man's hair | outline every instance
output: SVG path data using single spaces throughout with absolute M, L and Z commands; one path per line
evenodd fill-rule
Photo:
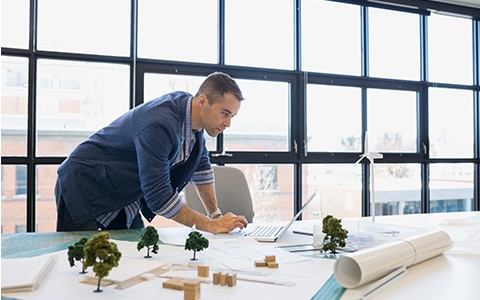
M 229 75 L 222 72 L 214 72 L 209 75 L 200 86 L 198 91 L 195 96 L 196 97 L 203 93 L 207 95 L 208 100 L 210 104 L 224 101 L 223 100 L 224 94 L 231 93 L 241 102 L 244 98 L 240 89 L 236 82 Z

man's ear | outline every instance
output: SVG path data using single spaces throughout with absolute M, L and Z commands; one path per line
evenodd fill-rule
M 203 105 L 208 104 L 208 99 L 206 95 L 204 94 L 200 94 L 198 98 L 198 102 L 201 106 L 205 106 Z

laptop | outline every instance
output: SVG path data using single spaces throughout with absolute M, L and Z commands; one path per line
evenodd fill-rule
M 306 202 L 297 213 L 289 222 L 287 225 L 253 225 L 255 226 L 252 230 L 248 231 L 245 235 L 253 238 L 260 242 L 275 242 L 283 235 L 299 216 L 303 211 L 313 200 L 317 193 L 318 189 L 316 189 Z

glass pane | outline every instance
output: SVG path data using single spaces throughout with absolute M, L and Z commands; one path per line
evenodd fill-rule
M 1 99 L 1 156 L 26 156 L 27 152 L 27 125 L 28 103 L 28 60 L 24 58 L 18 58 L 2 56 L 1 63 L 2 72 Z
M 138 0 L 138 57 L 151 58 L 166 60 L 189 61 L 213 63 L 217 63 L 218 49 L 218 9 L 216 0 L 205 0 L 201 1 L 193 0 L 160 1 L 156 0 Z
M 473 121 L 474 114 L 473 95 L 473 91 L 436 88 L 429 88 L 429 121 L 430 157 L 435 158 L 442 157 L 469 158 L 473 157 L 474 144 Z
M 57 165 L 43 165 L 37 166 L 36 181 L 37 186 L 36 189 L 36 231 L 41 232 L 56 232 L 56 221 L 57 217 L 56 208 L 56 202 L 54 192 L 55 185 L 57 177 Z
M 111 55 L 129 56 L 130 52 L 130 12 L 131 0 L 105 0 L 101 1 L 93 0 L 77 0 L 73 1 L 55 0 L 38 0 L 38 49 L 54 51 Z
M 419 80 L 420 76 L 420 53 L 419 16 L 415 14 L 392 11 L 381 9 L 369 8 L 369 76 L 376 77 L 395 78 L 413 80 Z
M 1 0 L 1 47 L 18 48 L 27 49 L 29 45 L 29 20 L 30 0 Z
M 243 171 L 247 179 L 252 196 L 254 212 L 254 222 L 287 221 L 291 219 L 294 215 L 293 185 L 293 166 L 286 164 L 243 164 L 239 165 L 233 164 L 227 166 L 237 167 Z M 307 192 L 312 193 L 306 190 L 304 194 L 304 199 L 308 198 Z
M 429 180 L 430 190 L 430 212 L 448 212 L 469 211 L 473 210 L 474 169 L 472 164 L 430 164 L 430 176 Z
M 442 82 L 464 84 L 470 85 L 473 83 L 472 58 L 472 20 L 447 16 L 432 14 L 428 19 L 428 28 L 429 82 Z
M 129 67 L 124 65 L 48 60 L 38 60 L 37 103 L 37 156 L 61 156 L 68 155 L 78 143 L 84 140 L 94 132 L 107 125 L 120 115 L 129 109 L 130 92 L 129 87 Z
M 302 48 L 302 69 L 311 71 L 342 74 L 360 75 L 361 69 L 361 47 L 360 12 L 359 6 L 328 1 L 308 0 L 301 1 L 302 9 Z
M 309 84 L 307 87 L 307 130 L 308 152 L 356 152 L 361 151 L 361 90 L 357 88 L 333 86 L 317 85 Z
M 224 143 L 226 151 L 287 151 L 289 148 L 288 138 L 289 134 L 289 97 L 290 87 L 288 83 L 283 82 L 246 80 L 239 79 L 237 82 L 240 87 L 245 98 L 241 105 L 238 115 L 233 118 L 231 123 L 231 127 L 224 132 Z
M 421 213 L 421 172 L 420 165 L 416 164 L 383 164 L 374 162 L 374 187 L 375 195 L 374 199 L 375 203 L 375 216 L 390 215 L 395 215 Z
M 2 165 L 2 171 L 1 202 L 2 200 L 1 213 L 2 216 L 1 221 L 2 234 L 22 232 L 26 231 L 26 165 Z
M 294 36 L 293 31 L 294 25 L 293 16 L 294 18 L 293 2 L 290 0 L 265 0 L 261 1 L 253 0 L 230 0 L 225 2 L 225 60 L 226 64 L 284 69 L 293 69 L 294 55 Z
M 417 93 L 412 91 L 400 91 L 373 89 L 369 89 L 367 94 L 368 100 L 368 146 L 370 151 L 389 152 L 416 152 L 417 138 Z
M 310 195 L 318 186 L 319 190 L 317 195 L 302 216 L 303 220 L 323 220 L 324 217 L 329 214 L 338 218 L 361 217 L 362 213 L 361 182 L 362 177 L 361 172 L 361 166 L 352 164 L 310 165 L 306 165 L 304 179 L 307 183 Z
M 206 76 L 191 76 L 181 75 L 163 74 L 145 73 L 144 78 L 144 102 L 147 102 L 168 93 L 175 91 L 184 91 L 190 93 L 192 96 L 195 95 L 202 82 L 205 80 Z M 205 135 L 207 142 L 207 149 L 210 151 L 216 151 L 216 138 L 213 138 L 206 134 Z

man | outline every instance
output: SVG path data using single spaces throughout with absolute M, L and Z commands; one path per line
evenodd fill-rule
M 204 131 L 214 138 L 230 125 L 231 120 L 238 112 L 243 97 L 240 89 L 236 83 L 229 75 L 216 71 L 208 76 L 193 97 L 185 92 L 173 92 L 138 106 L 121 116 L 106 127 L 95 133 L 75 148 L 66 160 L 60 165 L 55 190 L 57 206 L 57 231 L 140 228 L 144 227 L 140 212 L 149 222 L 157 215 L 172 219 L 187 226 L 195 225 L 197 229 L 214 233 L 228 232 L 236 228 L 242 229 L 248 225 L 245 217 L 228 213 L 224 215 L 218 210 L 214 192 L 214 177 L 205 143 Z M 209 218 L 192 210 L 184 202 L 179 193 L 190 180 L 194 183 L 208 213 Z

